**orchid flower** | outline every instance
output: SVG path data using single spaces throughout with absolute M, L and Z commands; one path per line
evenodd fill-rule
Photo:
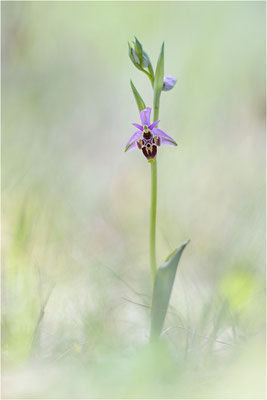
M 161 122 L 157 120 L 150 125 L 151 108 L 146 108 L 140 112 L 140 117 L 142 124 L 132 123 L 138 130 L 131 137 L 127 143 L 125 150 L 126 152 L 132 150 L 137 147 L 137 148 L 141 149 L 145 157 L 149 160 L 155 158 L 157 154 L 157 148 L 161 145 L 177 146 L 175 140 L 160 129 L 155 127 Z

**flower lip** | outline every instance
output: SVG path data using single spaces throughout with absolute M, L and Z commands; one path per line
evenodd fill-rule
M 154 145 L 153 146 L 148 148 L 146 147 L 142 147 L 142 151 L 145 157 L 149 160 L 154 159 L 156 157 L 157 151 L 157 147 L 158 146 Z

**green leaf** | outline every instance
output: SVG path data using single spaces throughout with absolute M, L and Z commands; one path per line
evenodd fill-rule
M 130 80 L 131 87 L 137 104 L 139 111 L 140 112 L 144 109 L 146 108 L 145 104 L 139 93 L 135 87 L 132 81 Z
M 164 74 L 164 42 L 163 42 L 157 64 L 154 81 L 154 108 L 157 109 L 159 108 L 159 104 L 160 96 L 163 86 Z
M 177 249 L 172 252 L 166 260 L 164 264 L 159 268 L 156 274 L 153 294 L 152 303 L 151 323 L 150 340 L 153 340 L 160 336 L 164 323 L 174 282 L 179 261 L 183 251 L 189 242 L 189 240 L 183 244 Z

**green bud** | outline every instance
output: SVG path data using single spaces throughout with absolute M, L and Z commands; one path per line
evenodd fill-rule
M 135 40 L 134 47 L 135 52 L 140 59 L 141 61 L 143 57 L 143 50 L 142 45 L 135 36 Z
M 147 68 L 150 62 L 150 61 L 147 54 L 144 52 L 143 53 L 142 64 L 143 68 Z
M 134 65 L 139 69 L 141 69 L 141 65 L 139 57 L 137 55 L 134 50 L 131 46 L 129 42 L 128 44 L 129 48 L 129 56 Z
M 128 43 L 129 47 L 129 56 L 135 67 L 144 72 L 149 78 L 153 87 L 154 79 L 154 73 L 153 68 L 147 53 L 144 51 L 141 43 L 135 36 L 135 40 L 132 44 Z

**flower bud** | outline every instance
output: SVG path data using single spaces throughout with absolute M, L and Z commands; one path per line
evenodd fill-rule
M 143 49 L 142 45 L 136 37 L 134 42 L 132 44 L 128 43 L 129 45 L 129 56 L 135 67 L 144 72 L 148 75 L 152 83 L 153 83 L 154 78 L 154 74 L 152 66 L 149 58 L 147 54 Z
M 174 86 L 176 82 L 176 79 L 170 75 L 166 76 L 165 75 L 163 82 L 163 86 L 162 90 L 164 91 L 168 91 L 172 89 Z
M 129 56 L 134 65 L 139 69 L 141 69 L 141 65 L 140 60 L 134 49 L 131 46 L 129 42 L 128 46 L 129 44 Z
M 142 44 L 137 40 L 139 39 L 135 38 L 134 49 L 135 53 L 136 53 L 140 60 L 142 60 L 143 56 L 143 51 Z

